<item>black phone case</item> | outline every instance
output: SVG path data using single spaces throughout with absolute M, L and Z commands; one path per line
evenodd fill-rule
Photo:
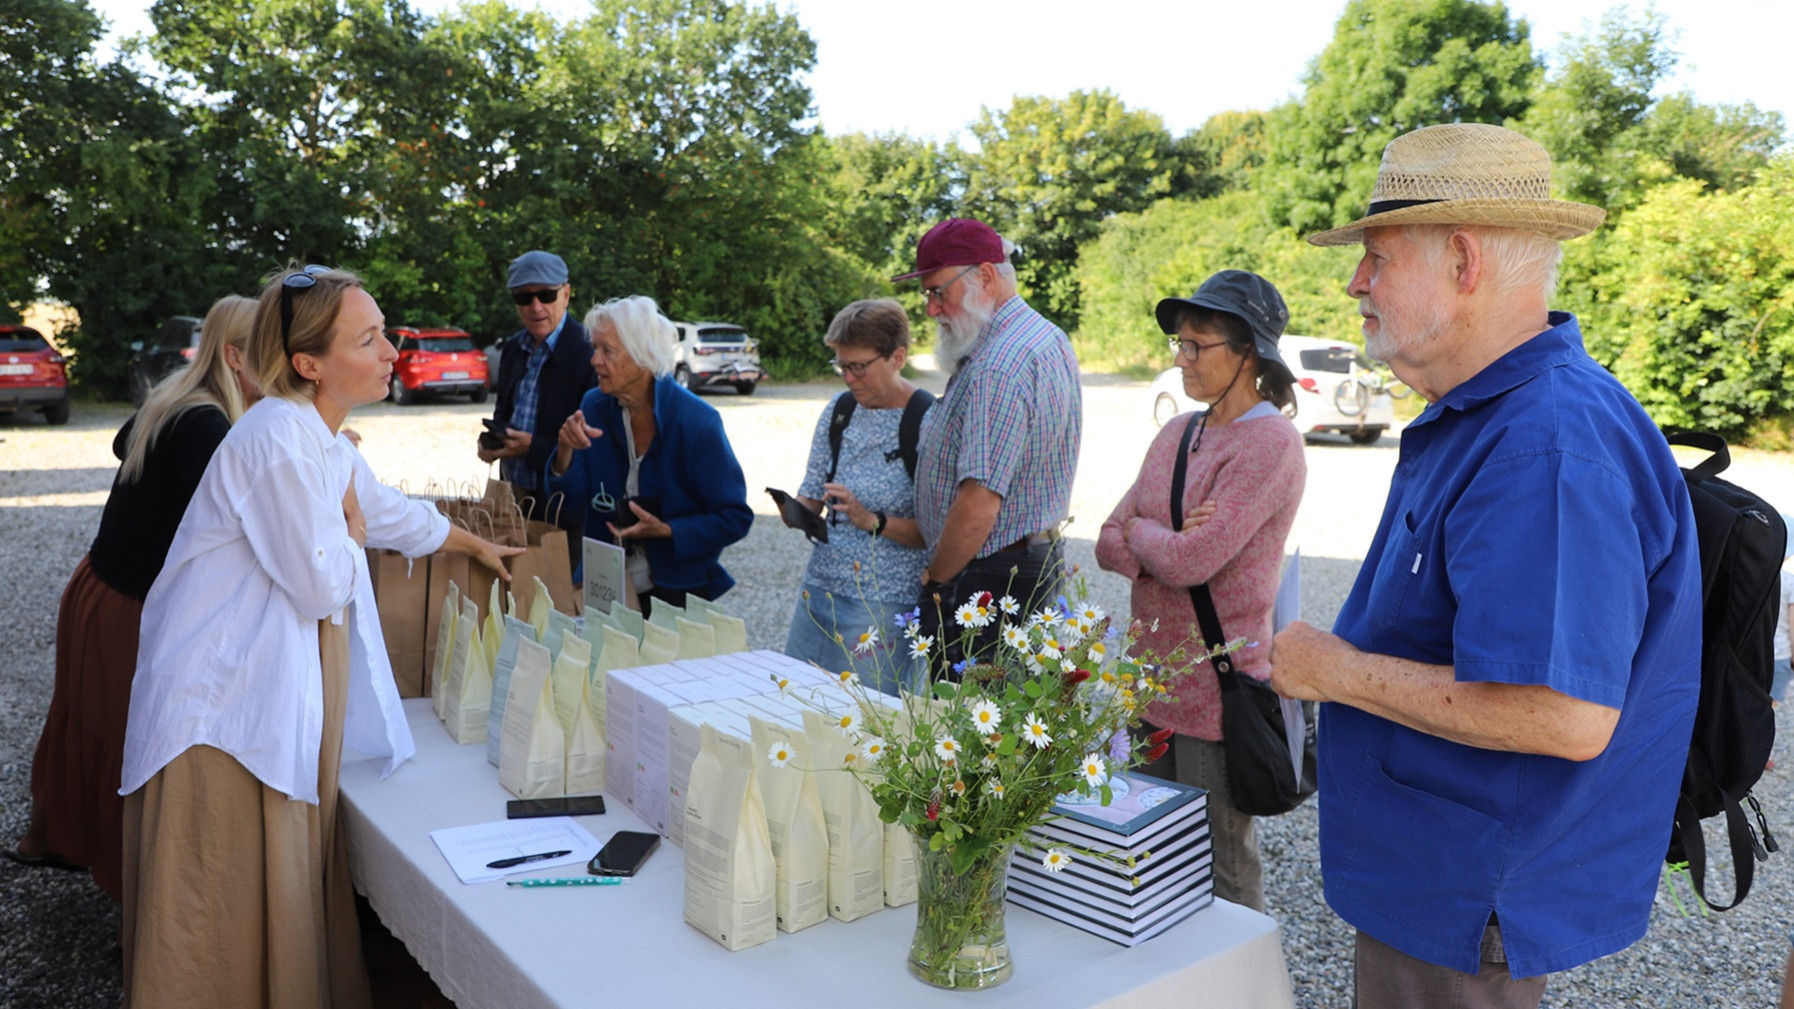
M 784 490 L 768 487 L 767 491 L 774 499 L 787 521 L 800 531 L 820 543 L 828 543 L 829 527 L 822 517 L 811 511 Z
M 588 874 L 612 876 L 633 876 L 659 846 L 660 839 L 658 835 L 635 832 L 618 832 L 631 835 L 632 840 L 624 840 L 624 844 L 633 843 L 633 837 L 638 835 L 651 839 L 630 865 L 606 867 L 604 863 L 613 846 L 619 842 L 615 834 L 588 863 Z

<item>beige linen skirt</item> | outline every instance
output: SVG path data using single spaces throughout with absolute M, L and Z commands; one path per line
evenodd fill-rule
M 225 752 L 204 745 L 189 749 L 124 801 L 124 1006 L 139 1008 L 365 1009 L 371 1002 L 337 802 L 348 673 L 348 626 L 320 622 L 325 718 L 319 765 L 319 805 L 298 801 L 267 787 Z

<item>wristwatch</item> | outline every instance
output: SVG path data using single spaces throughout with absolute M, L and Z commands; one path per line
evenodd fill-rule
M 871 535 L 875 538 L 881 536 L 888 522 L 888 517 L 883 511 L 875 511 L 876 523 L 874 527 L 871 531 Z

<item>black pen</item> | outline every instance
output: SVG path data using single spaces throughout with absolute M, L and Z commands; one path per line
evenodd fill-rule
M 528 863 L 563 857 L 572 853 L 570 850 L 559 850 L 501 859 L 488 863 L 486 867 L 490 869 L 498 869 L 509 868 Z

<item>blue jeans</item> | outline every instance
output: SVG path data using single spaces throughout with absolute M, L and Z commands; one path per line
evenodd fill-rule
M 847 594 L 831 594 L 812 584 L 806 584 L 794 610 L 784 651 L 788 656 L 815 664 L 834 674 L 851 668 L 868 687 L 895 696 L 899 686 L 912 680 L 908 643 L 894 623 L 893 616 L 912 608 L 901 603 L 861 598 Z M 877 629 L 879 643 L 865 654 L 854 654 L 853 647 L 869 626 Z M 837 631 L 843 640 L 835 641 Z
M 1773 678 L 1770 694 L 1773 700 L 1778 703 L 1786 700 L 1786 692 L 1794 672 L 1789 659 L 1775 659 L 1773 667 Z

